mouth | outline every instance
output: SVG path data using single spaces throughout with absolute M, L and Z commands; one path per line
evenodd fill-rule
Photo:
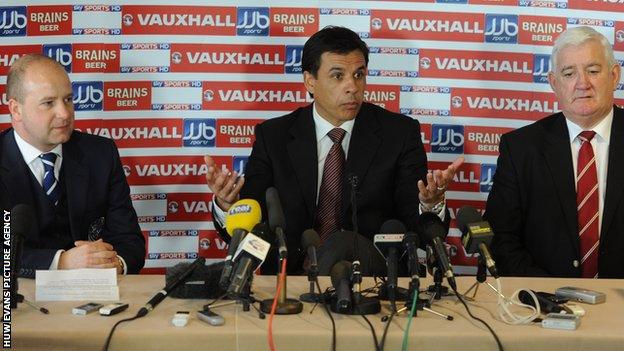
M 342 106 L 348 109 L 355 109 L 359 107 L 359 103 L 354 101 L 354 102 L 343 103 Z

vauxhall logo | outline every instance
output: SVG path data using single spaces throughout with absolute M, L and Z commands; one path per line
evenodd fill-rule
M 214 147 L 216 136 L 215 119 L 209 118 L 211 119 L 184 119 L 184 125 L 183 146 L 192 147 Z
M 242 7 L 237 9 L 237 35 L 246 36 L 268 36 L 268 29 L 270 24 L 269 15 L 269 8 L 248 8 Z
M 21 6 L 19 7 L 6 7 L 0 8 L 0 36 L 25 36 L 26 34 L 27 19 L 26 14 L 26 7 Z
M 104 95 L 103 92 L 103 83 L 100 81 L 91 81 L 87 82 L 76 82 L 72 83 L 74 109 L 77 111 L 96 110 L 102 110 L 102 103 Z

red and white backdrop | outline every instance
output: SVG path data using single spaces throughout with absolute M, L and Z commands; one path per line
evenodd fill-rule
M 203 154 L 210 154 L 227 167 L 241 172 L 248 160 L 255 124 L 311 102 L 301 82 L 301 49 L 307 37 L 327 25 L 345 25 L 359 33 L 371 48 L 366 99 L 419 120 L 422 125 L 422 137 L 432 169 L 444 167 L 459 155 L 467 157 L 447 195 L 452 218 L 459 207 L 466 204 L 483 209 L 495 168 L 500 135 L 559 110 L 546 79 L 552 42 L 564 29 L 585 24 L 593 27 L 613 42 L 620 65 L 624 65 L 624 0 L 458 0 L 402 1 L 186 1 L 183 7 L 176 1 L 89 1 L 54 4 L 50 1 L 8 0 L 0 4 L 0 129 L 9 126 L 4 77 L 11 63 L 23 53 L 36 52 L 51 56 L 64 65 L 73 82 L 77 129 L 116 140 L 147 244 L 146 272 L 159 272 L 165 267 L 201 256 L 214 259 L 223 258 L 225 243 L 218 238 L 211 223 L 210 206 L 211 195 L 204 181 Z M 466 255 L 461 246 L 458 229 L 451 229 L 448 240 L 454 249 L 453 263 L 462 271 L 470 271 L 476 259 Z M 623 84 L 615 92 L 618 104 L 624 104 Z

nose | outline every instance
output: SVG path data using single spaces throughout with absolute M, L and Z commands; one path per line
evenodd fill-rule
M 354 77 L 352 76 L 345 80 L 345 90 L 347 94 L 354 94 L 358 92 L 358 86 L 356 80 L 358 80 Z
M 61 103 L 57 104 L 56 114 L 57 118 L 68 119 L 69 119 L 73 118 L 74 110 L 73 101 L 70 99 L 66 100 L 61 101 Z
M 579 89 L 587 89 L 590 87 L 589 76 L 586 71 L 582 71 L 578 74 L 578 78 L 576 82 L 576 88 Z

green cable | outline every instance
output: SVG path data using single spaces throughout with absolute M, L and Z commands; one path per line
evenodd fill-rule
M 402 345 L 402 351 L 407 351 L 408 347 L 408 338 L 409 332 L 413 317 L 415 313 L 417 305 L 418 299 L 418 289 L 414 289 L 414 296 L 413 300 L 412 305 L 408 319 L 408 322 L 405 330 L 404 333 Z

